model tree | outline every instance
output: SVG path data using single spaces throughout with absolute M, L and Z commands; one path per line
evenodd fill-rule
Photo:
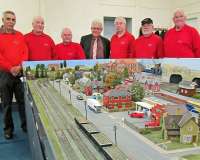
M 123 72 L 123 76 L 124 78 L 128 78 L 129 76 L 128 68 L 124 68 Z
M 67 66 L 66 60 L 64 60 L 63 65 L 65 69 Z
M 107 74 L 105 78 L 105 86 L 112 88 L 113 88 L 117 85 L 121 83 L 121 78 L 116 74 L 118 73 L 111 72 Z
M 62 70 L 63 66 L 63 63 L 60 63 L 60 67 Z
M 27 66 L 25 72 L 26 75 L 31 72 L 31 67 L 29 66 Z
M 41 74 L 41 78 L 47 77 L 46 76 L 46 72 L 45 65 L 43 64 L 40 65 Z
M 69 79 L 70 84 L 72 84 L 72 87 L 75 83 L 75 78 L 74 74 L 71 74 L 68 79 Z
M 138 83 L 136 83 L 132 85 L 130 91 L 132 95 L 132 100 L 136 102 L 139 101 L 141 101 L 144 97 L 144 88 Z
M 75 66 L 75 71 L 79 71 L 80 70 L 80 66 L 78 65 Z
M 36 66 L 35 77 L 37 78 L 41 77 L 39 76 L 40 64 L 37 64 Z

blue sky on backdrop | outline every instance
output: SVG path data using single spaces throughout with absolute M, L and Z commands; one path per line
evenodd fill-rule
M 76 65 L 80 65 L 91 66 L 91 67 L 95 65 L 97 62 L 100 63 L 107 63 L 111 60 L 109 59 L 102 59 L 100 60 L 69 60 L 65 62 L 67 62 L 67 66 L 70 67 L 75 67 Z M 62 62 L 63 64 L 63 60 L 58 60 L 56 61 L 27 61 L 23 63 L 23 67 L 31 66 L 29 67 L 34 68 L 35 68 L 37 64 L 45 64 L 45 66 L 48 66 L 48 64 L 60 64 Z
M 152 65 L 157 63 L 166 64 L 171 64 L 175 65 L 188 67 L 189 69 L 196 70 L 200 70 L 200 59 L 137 59 L 137 61 L 141 63 L 145 66 Z M 73 67 L 77 65 L 83 65 L 92 67 L 93 66 L 98 62 L 99 63 L 107 63 L 111 60 L 109 59 L 103 59 L 99 60 L 70 60 L 66 61 L 68 67 Z M 27 61 L 23 63 L 24 68 L 25 67 L 30 66 L 32 68 L 36 68 L 34 67 L 38 64 L 45 64 L 46 67 L 49 64 L 59 64 L 64 61 L 62 60 L 58 61 Z

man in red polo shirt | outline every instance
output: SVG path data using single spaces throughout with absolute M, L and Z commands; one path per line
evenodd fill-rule
M 117 17 L 115 20 L 114 25 L 115 23 L 116 33 L 112 36 L 111 41 L 111 49 L 110 58 L 114 59 L 123 58 L 132 58 L 133 56 L 133 52 L 134 48 L 133 48 L 135 40 L 134 36 L 127 31 L 126 28 L 126 20 L 122 17 Z
M 55 46 L 54 42 L 51 37 L 46 34 L 43 32 L 44 28 L 44 19 L 41 17 L 39 16 L 34 18 L 32 24 L 33 28 L 32 32 L 29 33 L 25 35 L 25 40 L 27 44 L 29 51 L 29 59 L 30 61 L 45 60 L 49 60 L 53 59 L 53 51 Z
M 158 36 L 153 33 L 154 28 L 152 19 L 148 18 L 145 18 L 141 23 L 142 36 L 136 39 L 135 46 L 135 50 L 134 52 L 135 56 L 133 57 L 138 58 L 157 58 L 162 57 L 163 51 L 163 46 L 162 39 Z
M 184 58 L 191 58 L 200 57 L 200 37 L 198 31 L 194 28 L 186 24 L 186 17 L 183 11 L 181 10 L 177 10 L 174 14 L 173 20 L 175 25 L 175 27 L 171 29 L 165 34 L 164 43 L 164 57 Z
M 68 28 L 64 28 L 61 34 L 61 37 L 63 41 L 62 43 L 56 45 L 54 53 L 55 55 L 54 59 L 61 60 L 69 60 L 82 59 L 86 59 L 85 54 L 80 44 L 73 42 L 72 41 L 72 33 L 70 29 Z
M 23 85 L 20 79 L 22 75 L 22 67 L 21 65 L 22 61 L 27 60 L 28 56 L 28 50 L 24 40 L 24 38 L 22 34 L 14 29 L 14 28 L 16 21 L 16 17 L 14 12 L 10 11 L 6 11 L 3 13 L 3 17 L 2 19 L 3 25 L 0 29 L 0 86 L 2 106 L 3 110 L 4 130 L 4 135 L 6 139 L 11 139 L 13 136 L 14 126 L 12 116 L 12 107 L 13 92 L 15 95 L 15 97 L 18 104 L 19 109 L 19 113 L 21 121 L 21 125 L 22 129 L 26 132 L 26 122 L 25 113 L 24 98 L 24 94 Z

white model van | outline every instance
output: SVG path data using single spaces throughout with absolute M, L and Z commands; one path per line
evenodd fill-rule
M 90 110 L 92 110 L 97 113 L 101 112 L 102 105 L 99 103 L 100 102 L 95 99 L 93 99 L 89 98 L 88 100 L 87 98 L 87 105 Z

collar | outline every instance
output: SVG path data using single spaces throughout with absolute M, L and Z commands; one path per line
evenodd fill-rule
M 3 25 L 2 25 L 0 29 L 0 33 L 3 34 L 15 34 L 16 32 L 14 29 L 12 32 L 8 33 L 7 32 Z
M 43 32 L 40 34 L 33 33 L 35 32 L 32 30 L 31 34 L 37 36 L 38 36 L 44 35 L 44 32 Z
M 117 33 L 115 34 L 117 38 L 120 38 L 126 35 L 127 33 L 127 31 L 126 31 L 120 36 L 119 37 Z
M 98 39 L 96 40 L 100 39 L 100 36 L 96 37 L 92 36 L 92 40 L 95 40 Z
M 72 42 L 68 42 L 66 43 L 62 42 L 62 43 L 64 46 L 68 46 L 68 45 L 72 44 Z
M 187 25 L 186 24 L 179 30 L 177 30 L 175 25 L 175 28 L 174 26 L 175 31 L 179 32 L 183 30 Z

